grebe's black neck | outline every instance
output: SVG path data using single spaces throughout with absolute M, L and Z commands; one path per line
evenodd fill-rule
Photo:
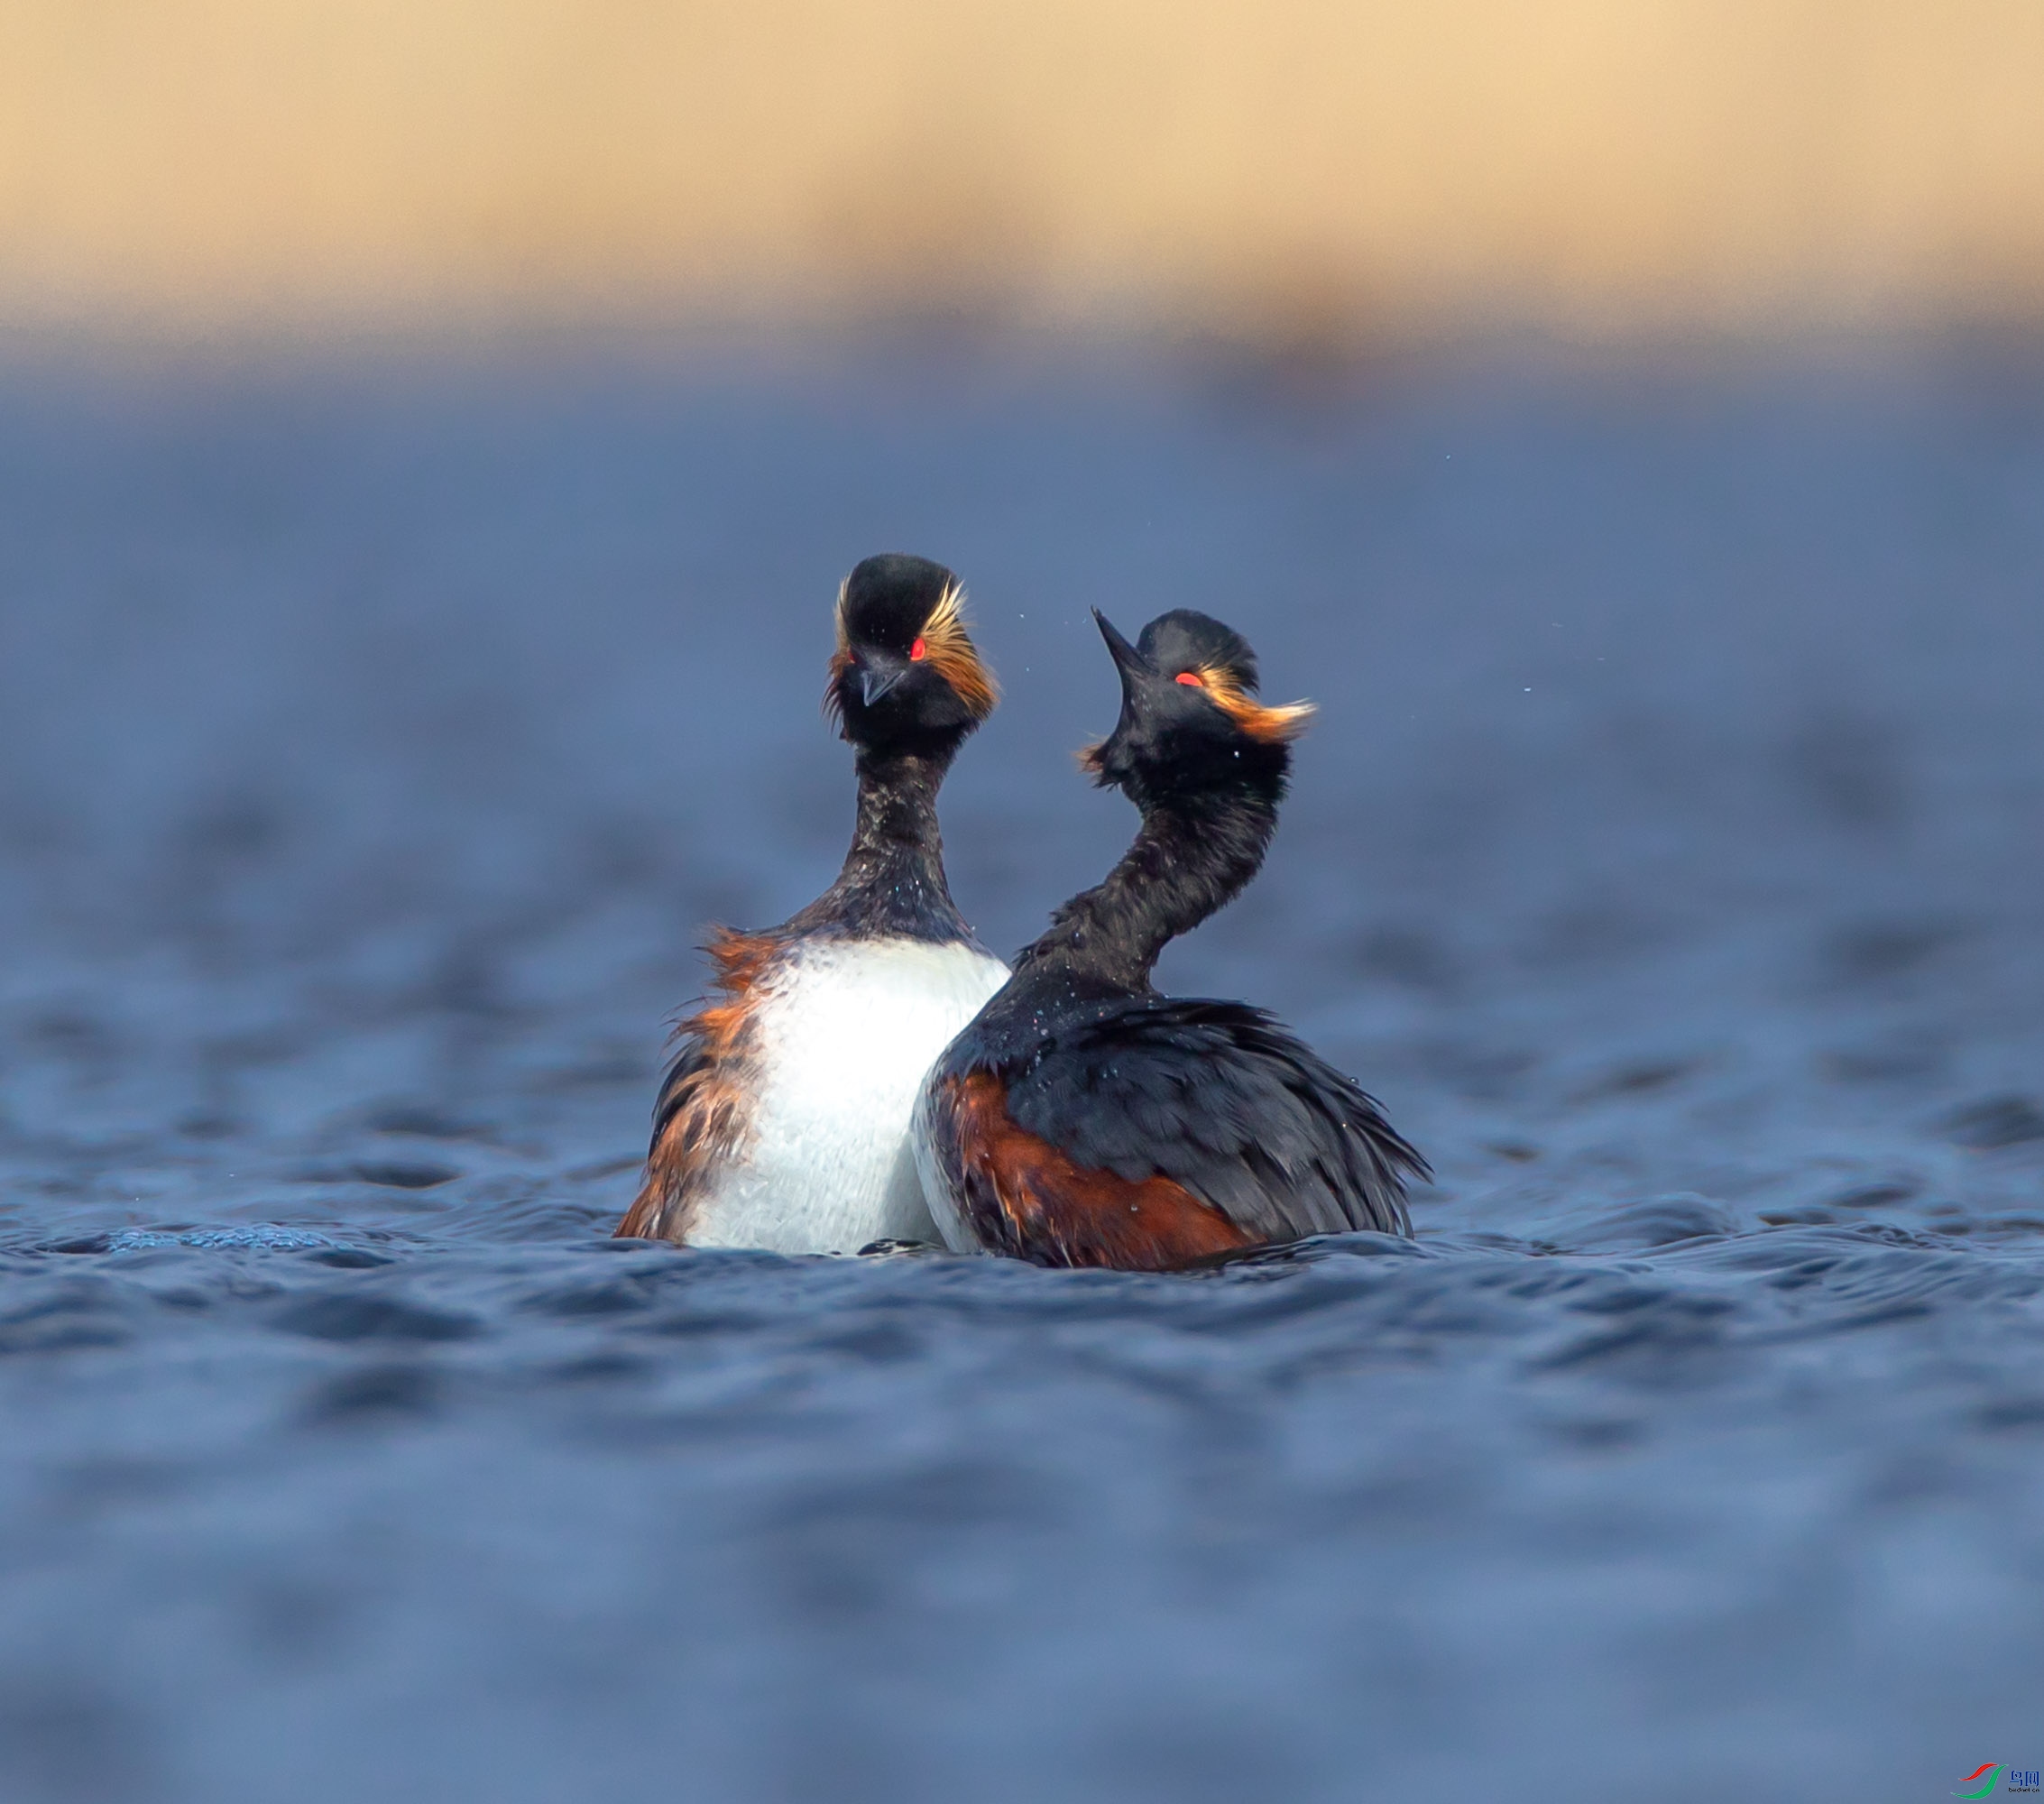
M 1171 939 L 1190 931 L 1236 897 L 1257 873 L 1276 825 L 1276 798 L 1257 787 L 1240 787 L 1156 799 L 1145 808 L 1142 824 L 1128 850 L 1100 885 L 1074 897 L 1054 913 L 1049 931 L 1017 955 L 1015 971 L 1062 971 L 1118 989 L 1146 990 L 1156 959 Z
M 929 736 L 913 747 L 857 748 L 858 802 L 853 838 L 839 876 L 827 891 L 789 923 L 798 931 L 835 931 L 857 936 L 903 936 L 944 943 L 972 939 L 948 891 L 936 807 L 937 794 L 964 735 Z

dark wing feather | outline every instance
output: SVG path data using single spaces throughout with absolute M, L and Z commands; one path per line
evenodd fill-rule
M 704 948 L 713 962 L 713 999 L 678 1025 L 681 1047 L 668 1068 L 656 1105 L 650 1147 L 638 1195 L 616 1230 L 618 1237 L 686 1240 L 697 1201 L 717 1170 L 739 1154 L 748 1139 L 750 1101 L 757 1078 L 751 1068 L 753 1015 L 760 979 L 780 947 L 777 934 L 744 934 L 720 929 Z
M 719 1061 L 703 1037 L 692 1033 L 681 1046 L 666 1071 L 654 1107 L 649 1156 L 658 1151 L 662 1141 L 687 1105 L 694 1092 Z
M 1359 1229 L 1409 1235 L 1404 1181 L 1431 1176 L 1426 1162 L 1386 1121 L 1377 1102 L 1266 1013 L 1237 1003 L 1162 998 L 1113 1004 L 1086 1020 L 1060 1026 L 1029 1058 L 1005 1070 L 1007 1108 L 1017 1126 L 1058 1148 L 1081 1167 L 1109 1171 L 1131 1183 L 1159 1174 L 1178 1183 L 1261 1242 Z
M 1018 1126 L 1008 1113 L 999 1076 L 984 1068 L 958 1073 L 939 1069 L 925 1084 L 918 1102 L 916 1134 L 969 1239 L 982 1249 L 1050 1266 L 1168 1271 L 1251 1247 L 1257 1240 L 1183 1185 L 1154 1173 L 1132 1182 L 1103 1168 L 1082 1168 L 1061 1149 Z

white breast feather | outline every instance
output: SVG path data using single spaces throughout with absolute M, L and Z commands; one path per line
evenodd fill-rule
M 907 1139 L 911 1112 L 925 1072 L 1009 974 L 999 959 L 962 945 L 887 940 L 826 943 L 802 949 L 764 985 L 757 1018 L 760 1087 L 747 1156 L 704 1195 L 688 1239 L 693 1245 L 759 1247 L 790 1253 L 850 1252 L 879 1238 L 937 1239 Z

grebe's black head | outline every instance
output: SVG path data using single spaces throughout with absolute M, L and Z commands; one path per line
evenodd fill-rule
M 1109 738 L 1082 753 L 1082 762 L 1100 785 L 1121 787 L 1141 808 L 1166 798 L 1245 788 L 1275 803 L 1284 793 L 1290 760 L 1289 741 L 1302 732 L 1312 709 L 1306 702 L 1272 708 L 1255 700 L 1257 680 L 1255 655 L 1245 640 L 1224 623 L 1192 610 L 1174 610 L 1151 621 L 1131 646 L 1096 609 L 1095 617 L 1121 676 L 1123 699 L 1119 721 Z
M 964 593 L 953 572 L 930 560 L 909 555 L 882 554 L 861 561 L 841 587 L 836 612 L 837 650 L 832 660 L 824 705 L 840 722 L 843 738 L 862 750 L 899 754 L 947 755 L 991 713 L 999 695 L 993 678 L 966 633 L 962 614 Z

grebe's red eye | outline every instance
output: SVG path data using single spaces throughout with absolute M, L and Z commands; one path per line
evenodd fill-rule
M 912 661 L 923 661 L 926 656 L 926 640 L 919 636 L 914 641 L 910 649 L 909 656 Z
M 1186 671 L 1178 674 L 1175 680 L 1178 684 L 1189 686 L 1206 687 L 1204 679 L 1199 673 L 1192 671 Z

